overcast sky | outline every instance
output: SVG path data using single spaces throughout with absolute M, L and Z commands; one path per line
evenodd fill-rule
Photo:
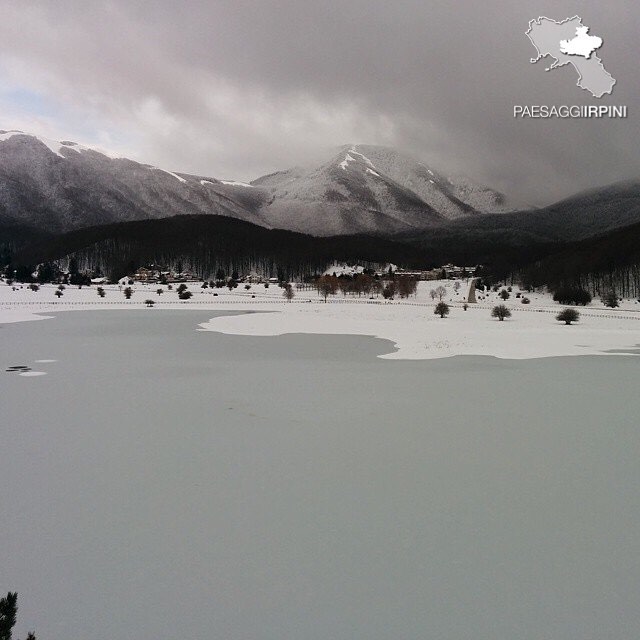
M 490 0 L 480 3 L 426 0 L 387 2 L 356 0 L 129 0 L 125 1 L 59 0 L 0 2 L 0 128 L 16 128 L 57 138 L 94 144 L 167 169 L 244 180 L 321 157 L 333 146 L 349 143 L 387 144 L 411 152 L 438 169 L 463 174 L 538 205 L 583 189 L 640 174 L 639 5 L 628 0 L 602 0 L 521 2 Z M 576 86 L 577 74 L 570 65 L 545 74 L 546 61 L 528 63 L 535 51 L 525 34 L 530 19 L 543 15 L 560 20 L 577 14 L 605 44 L 598 52 L 606 68 L 618 81 L 611 96 L 598 100 Z M 517 121 L 511 116 L 514 104 L 627 104 L 630 114 L 627 120 Z

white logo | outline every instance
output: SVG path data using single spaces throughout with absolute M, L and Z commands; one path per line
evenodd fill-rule
M 549 71 L 568 64 L 572 64 L 578 74 L 577 86 L 590 92 L 594 97 L 599 98 L 606 94 L 611 94 L 616 81 L 605 68 L 601 60 L 595 52 L 603 46 L 602 38 L 589 34 L 589 27 L 583 24 L 579 15 L 561 21 L 557 21 L 544 17 L 531 20 L 526 34 L 536 49 L 538 55 L 530 60 L 534 64 L 548 55 L 554 62 L 544 70 Z

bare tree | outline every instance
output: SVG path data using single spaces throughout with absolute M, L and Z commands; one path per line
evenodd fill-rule
M 383 289 L 382 294 L 385 299 L 393 299 L 395 295 L 396 291 L 396 283 L 392 280 L 387 282 Z
M 377 298 L 381 293 L 383 289 L 383 285 L 381 281 L 377 279 L 373 279 L 372 282 L 371 292 L 376 295 Z
M 326 303 L 328 295 L 335 295 L 338 285 L 338 278 L 334 276 L 324 275 L 317 279 L 316 284 L 319 294 L 323 296 Z
M 440 301 L 443 299 L 447 292 L 446 288 L 441 285 L 437 287 L 435 291 L 437 296 Z
M 358 277 L 360 284 L 361 289 L 365 295 L 370 296 L 372 291 L 374 280 L 370 275 L 366 274 L 360 274 Z
M 403 276 L 396 279 L 397 289 L 399 294 L 401 298 L 407 298 L 411 295 L 415 295 L 417 291 L 417 279 L 407 276 Z

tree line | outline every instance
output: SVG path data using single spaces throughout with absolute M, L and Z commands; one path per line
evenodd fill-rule
M 352 236 L 318 237 L 277 229 L 268 229 L 243 221 L 221 216 L 200 215 L 128 222 L 83 229 L 29 243 L 11 256 L 12 264 L 26 267 L 73 258 L 77 261 L 81 271 L 95 271 L 99 265 L 105 276 L 113 280 L 133 272 L 138 266 L 151 263 L 173 266 L 181 262 L 201 279 L 210 279 L 220 267 L 228 273 L 234 270 L 244 273 L 255 271 L 269 277 L 275 277 L 278 271 L 282 271 L 285 279 L 301 279 L 324 271 L 328 265 L 337 262 L 357 263 L 366 266 L 389 262 L 412 268 L 427 268 L 432 266 L 426 252 L 413 246 L 380 238 L 356 235 Z
M 314 279 L 314 285 L 317 291 L 326 301 L 328 296 L 338 294 L 356 296 L 378 297 L 382 295 L 384 299 L 393 299 L 397 296 L 404 299 L 417 294 L 418 279 L 410 276 L 395 275 L 390 273 L 383 277 L 377 276 L 372 272 L 352 275 L 340 275 L 340 276 L 325 274 Z

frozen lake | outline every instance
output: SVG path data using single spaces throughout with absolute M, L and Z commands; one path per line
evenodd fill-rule
M 473 356 L 421 361 L 380 360 L 389 344 L 367 337 L 291 335 L 266 338 L 230 336 L 196 329 L 215 312 L 148 310 L 59 313 L 55 319 L 0 326 L 2 362 L 0 389 L 0 589 L 19 591 L 18 638 L 32 628 L 42 640 L 174 640 L 178 638 L 240 640 L 571 639 L 640 637 L 640 426 L 639 359 L 625 356 L 593 356 L 514 361 Z M 46 374 L 27 376 L 4 370 L 21 365 Z

